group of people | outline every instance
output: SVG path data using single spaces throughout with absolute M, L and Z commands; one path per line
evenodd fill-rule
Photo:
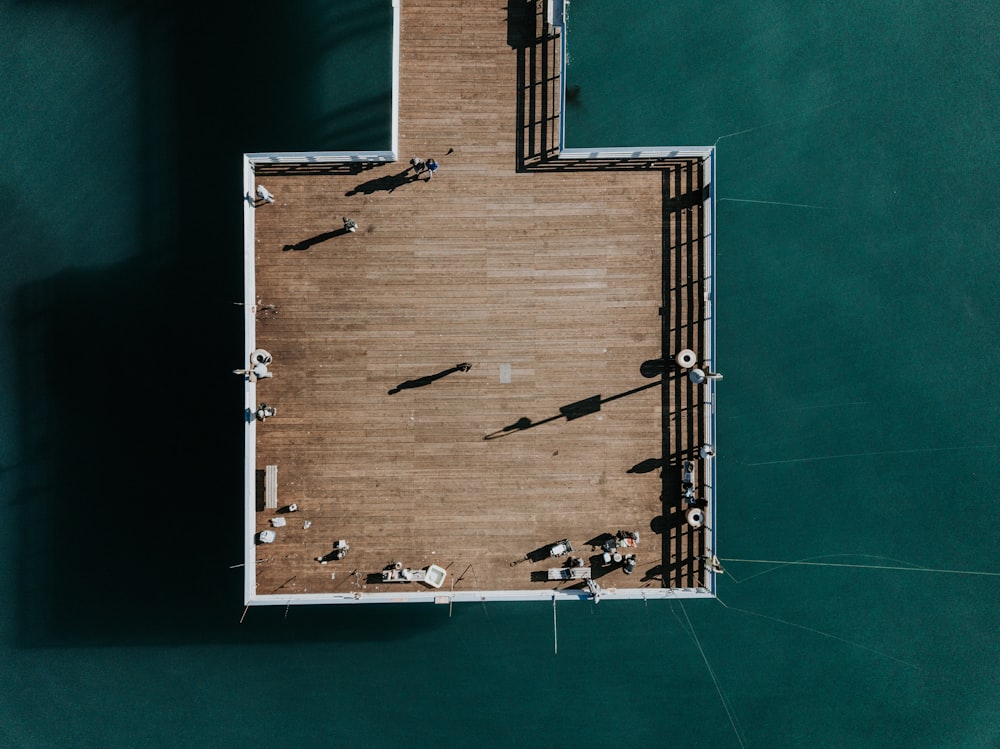
M 418 175 L 424 171 L 428 172 L 427 180 L 430 180 L 439 167 L 438 163 L 433 158 L 425 160 L 420 158 L 412 158 L 410 161 L 411 168 L 413 168 Z

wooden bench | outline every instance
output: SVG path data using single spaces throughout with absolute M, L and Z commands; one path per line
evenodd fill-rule
M 277 471 L 278 467 L 275 465 L 267 465 L 265 475 L 265 507 L 268 509 L 277 509 Z
M 552 568 L 548 569 L 548 580 L 578 580 L 591 578 L 591 567 L 575 567 L 569 568 L 565 567 L 563 568 Z

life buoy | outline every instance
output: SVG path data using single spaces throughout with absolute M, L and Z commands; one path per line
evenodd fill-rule
M 689 525 L 694 528 L 700 528 L 704 523 L 705 518 L 704 513 L 700 508 L 695 507 L 687 510 L 686 518 Z
M 685 369 L 694 366 L 697 360 L 696 353 L 689 349 L 685 349 L 676 354 L 675 359 L 678 366 Z

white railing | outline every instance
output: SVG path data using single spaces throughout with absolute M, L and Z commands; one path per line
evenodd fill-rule
M 279 606 L 313 604 L 377 603 L 452 603 L 511 602 L 541 601 L 550 602 L 554 599 L 566 601 L 587 601 L 593 598 L 586 589 L 572 589 L 562 590 L 540 589 L 534 590 L 440 591 L 430 590 L 407 592 L 350 592 L 319 594 L 266 595 L 255 596 L 247 601 L 247 605 L 268 605 Z M 713 592 L 706 588 L 602 588 L 600 592 L 600 600 L 659 600 L 704 598 L 713 597 Z
M 327 151 L 318 151 L 314 152 L 273 152 L 249 153 L 245 156 L 255 164 L 299 164 L 303 165 L 314 164 L 354 163 L 389 162 L 397 160 L 395 151 L 348 152 Z
M 243 160 L 244 218 L 244 289 L 243 300 L 244 322 L 244 342 L 242 363 L 237 364 L 241 368 L 248 368 L 251 353 L 256 347 L 255 233 L 254 206 L 256 195 L 256 183 L 253 162 L 245 155 Z M 244 536 L 244 600 L 248 601 L 256 594 L 256 552 L 255 545 L 256 523 L 256 419 L 244 417 L 244 509 L 245 513 Z M 256 385 L 246 376 L 244 386 L 244 415 L 255 411 Z

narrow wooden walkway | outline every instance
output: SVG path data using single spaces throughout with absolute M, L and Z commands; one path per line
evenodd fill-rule
M 277 415 L 258 426 L 258 466 L 279 465 L 281 505 L 298 504 L 274 544 L 258 547 L 258 595 L 393 590 L 377 573 L 391 561 L 415 568 L 435 563 L 449 570 L 445 589 L 510 590 L 581 586 L 579 581 L 547 581 L 548 562 L 517 561 L 564 537 L 590 562 L 602 533 L 639 530 L 638 568 L 633 575 L 593 568 L 604 587 L 700 586 L 704 536 L 685 524 L 680 499 L 680 463 L 704 442 L 696 389 L 682 373 L 650 364 L 703 340 L 701 301 L 706 287 L 700 194 L 705 179 L 699 161 L 564 163 L 553 160 L 558 124 L 559 44 L 543 24 L 534 2 L 501 4 L 460 0 L 404 0 L 402 11 L 399 133 L 402 163 L 326 173 L 257 172 L 277 200 L 256 210 L 258 345 L 272 353 L 274 378 L 258 383 L 259 399 L 277 407 Z M 430 181 L 406 171 L 409 157 L 436 158 L 441 168 Z M 343 537 L 352 549 L 343 561 L 315 562 Z M 268 528 L 273 511 L 260 511 L 257 530 Z M 358 221 L 356 234 L 341 230 L 344 216 Z M 448 371 L 468 361 L 471 371 Z

